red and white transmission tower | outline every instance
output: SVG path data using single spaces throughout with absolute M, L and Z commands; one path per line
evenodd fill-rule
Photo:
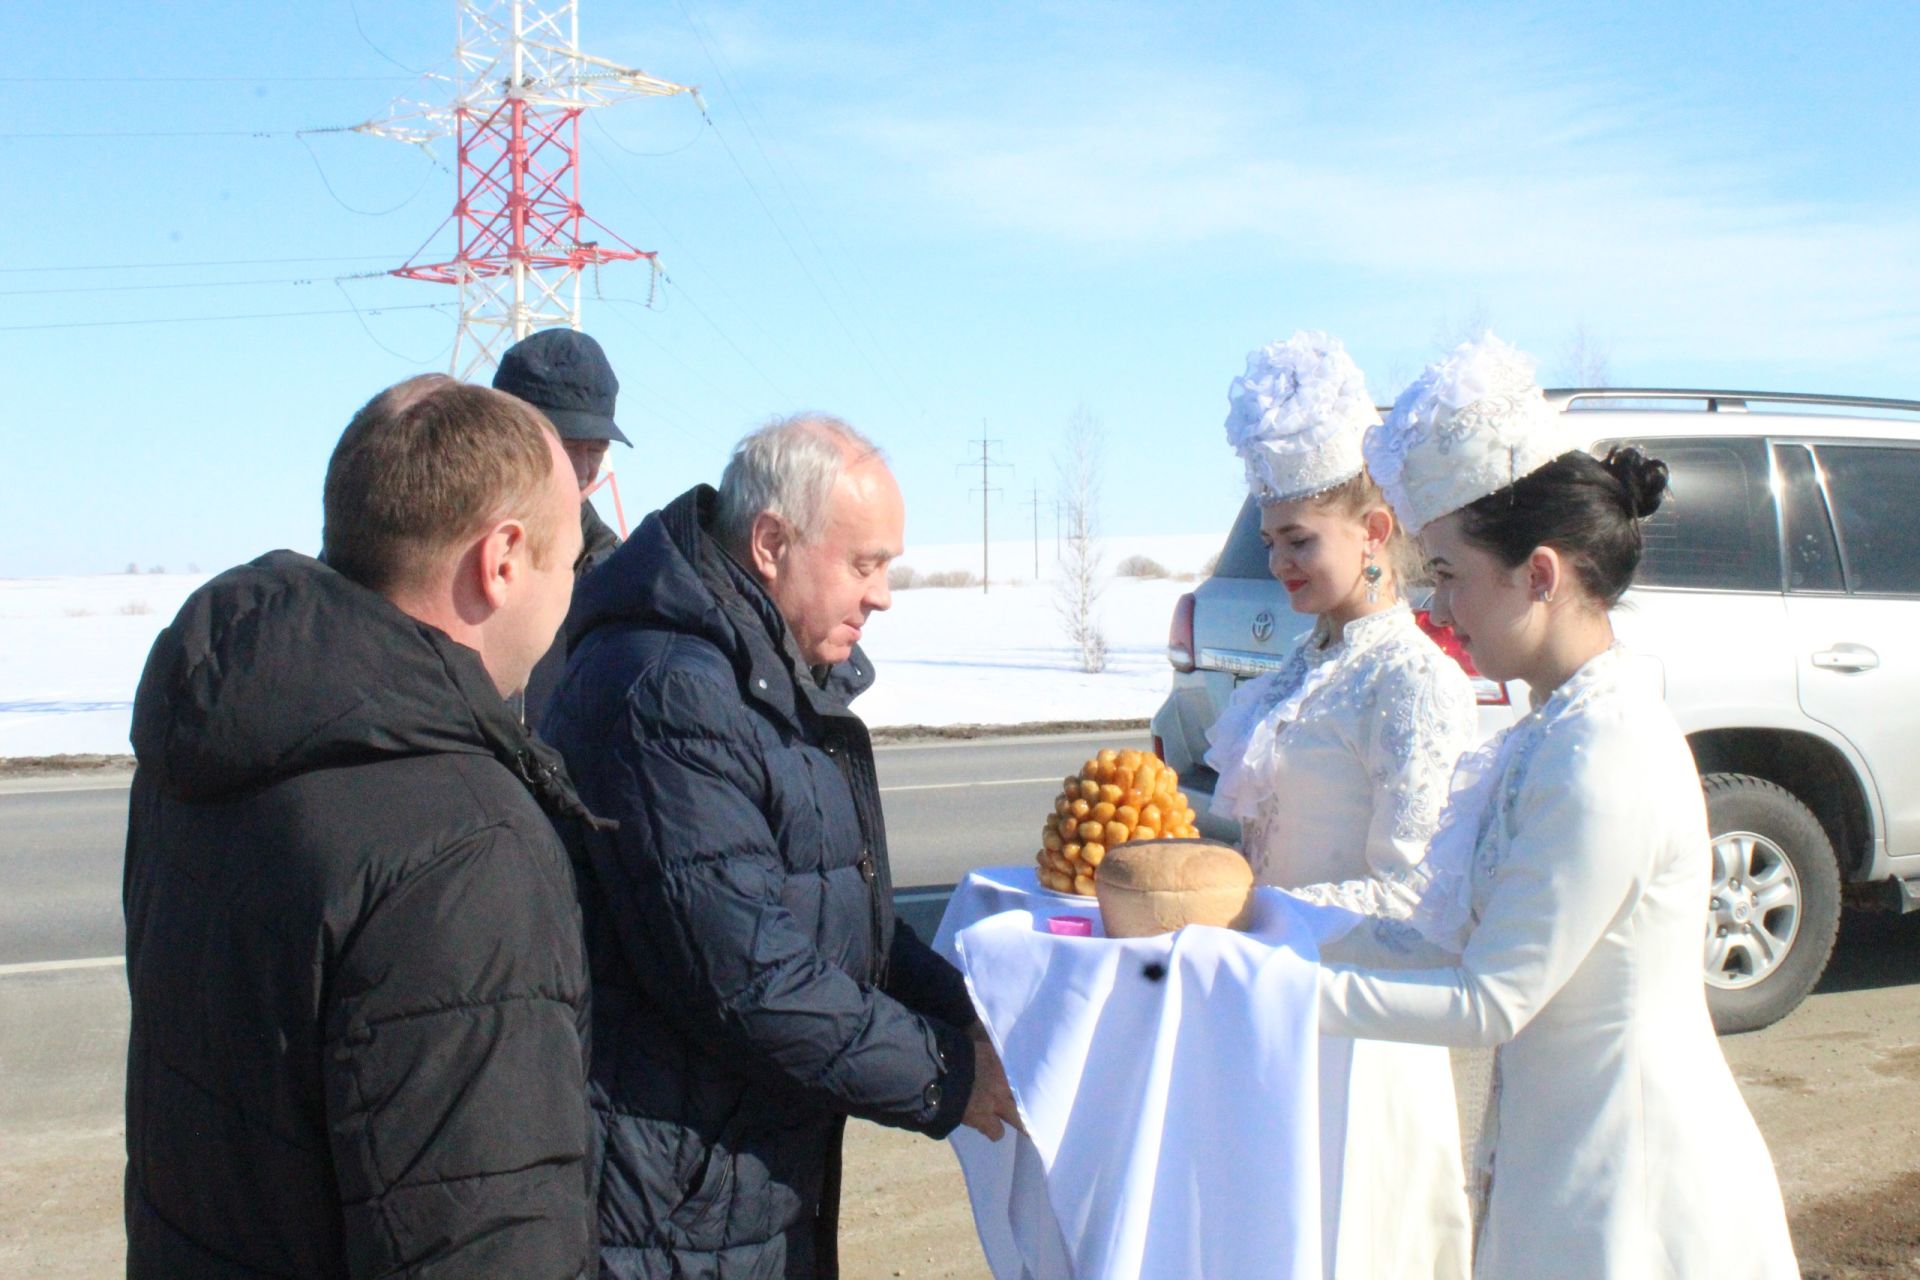
M 636 248 L 584 213 L 580 199 L 579 124 L 582 111 L 633 96 L 667 96 L 698 92 L 579 51 L 577 0 L 459 0 L 456 97 L 451 107 L 415 107 L 360 126 L 360 131 L 422 144 L 451 133 L 457 140 L 457 196 L 454 211 L 426 243 L 431 246 L 452 223 L 458 243 L 450 260 L 421 262 L 426 246 L 391 274 L 460 287 L 460 311 L 450 370 L 464 379 L 495 363 L 505 347 L 538 329 L 563 325 L 579 329 L 580 271 L 605 263 L 656 257 Z

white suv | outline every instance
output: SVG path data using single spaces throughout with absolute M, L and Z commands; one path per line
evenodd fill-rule
M 1788 1014 L 1817 982 L 1829 958 L 1839 920 L 1842 884 L 1874 885 L 1902 911 L 1920 907 L 1920 402 L 1765 393 L 1608 389 L 1547 392 L 1562 412 L 1584 415 L 1594 449 L 1633 442 L 1671 467 L 1670 496 L 1646 526 L 1646 553 L 1634 587 L 1614 617 L 1620 638 L 1659 664 L 1669 705 L 1689 739 L 1704 785 L 1712 834 L 1713 881 L 1705 924 L 1705 972 L 1715 1024 L 1723 1032 L 1758 1028 Z M 1176 673 L 1171 694 L 1151 723 L 1157 748 L 1195 794 L 1206 833 L 1231 840 L 1239 834 L 1205 812 L 1215 776 L 1202 763 L 1206 732 L 1238 680 L 1274 667 L 1306 625 L 1267 573 L 1255 505 L 1243 507 L 1211 577 L 1177 607 L 1169 651 Z M 1478 680 L 1486 732 L 1508 723 L 1527 706 L 1524 686 Z

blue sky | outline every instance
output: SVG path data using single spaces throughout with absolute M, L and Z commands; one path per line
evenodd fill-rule
M 980 513 L 964 463 L 984 430 L 1009 464 L 995 525 L 1017 530 L 1035 485 L 1049 502 L 1059 434 L 1078 405 L 1101 420 L 1109 449 L 1103 524 L 1121 534 L 1223 529 L 1238 502 L 1238 473 L 1220 433 L 1227 386 L 1250 348 L 1308 326 L 1342 336 L 1385 401 L 1451 336 L 1481 322 L 1539 356 L 1546 381 L 1565 380 L 1572 336 L 1583 328 L 1619 383 L 1747 387 L 1920 397 L 1920 98 L 1911 73 L 1920 5 L 1867 5 L 837 5 L 583 2 L 582 42 L 591 52 L 703 90 L 713 126 L 685 98 L 632 101 L 598 113 L 583 129 L 583 194 L 589 213 L 638 247 L 657 249 L 671 282 L 648 310 L 644 268 L 608 267 L 583 316 L 621 373 L 621 422 L 641 447 L 613 454 L 630 516 L 717 475 L 732 441 L 765 416 L 806 406 L 840 412 L 890 449 L 909 499 L 909 544 L 976 537 Z M 289 134 L 369 120 L 395 98 L 446 93 L 404 71 L 446 67 L 455 35 L 451 2 L 144 5 L 79 1 L 9 12 L 0 288 L 8 303 L 0 368 L 0 576 L 221 567 L 279 545 L 315 550 L 325 458 L 352 411 L 382 385 L 447 363 L 452 289 L 389 278 L 341 279 L 400 265 L 427 241 L 451 208 L 451 143 L 423 151 L 350 133 Z

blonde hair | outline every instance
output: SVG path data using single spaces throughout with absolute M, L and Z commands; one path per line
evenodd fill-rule
M 1317 509 L 1328 510 L 1359 520 L 1375 508 L 1386 510 L 1393 521 L 1392 530 L 1378 559 L 1387 572 L 1394 588 L 1404 597 L 1410 587 L 1423 585 L 1427 579 L 1423 557 L 1416 541 L 1404 528 L 1387 503 L 1382 490 L 1364 468 L 1359 473 L 1341 484 L 1305 499 Z

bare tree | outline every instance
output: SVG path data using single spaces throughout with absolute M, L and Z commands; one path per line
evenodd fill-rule
M 1060 576 L 1056 584 L 1056 609 L 1083 671 L 1096 673 L 1105 669 L 1108 645 L 1095 608 L 1102 588 L 1099 578 L 1102 554 L 1097 541 L 1103 431 L 1099 420 L 1083 405 L 1070 417 L 1064 436 L 1062 453 L 1055 458 L 1064 529 L 1059 554 Z
M 1614 385 L 1610 364 L 1610 347 L 1596 335 L 1584 319 L 1577 323 L 1562 350 L 1560 359 L 1553 372 L 1553 377 L 1560 385 L 1577 388 L 1604 388 Z
M 1402 357 L 1388 363 L 1377 375 L 1369 374 L 1367 384 L 1377 407 L 1383 410 L 1391 406 L 1396 398 L 1418 375 L 1420 370 Z
M 1436 324 L 1432 337 L 1433 346 L 1436 353 L 1444 355 L 1462 343 L 1478 340 L 1493 328 L 1491 312 L 1483 299 L 1476 299 L 1464 316 L 1456 318 L 1451 315 L 1442 317 Z

